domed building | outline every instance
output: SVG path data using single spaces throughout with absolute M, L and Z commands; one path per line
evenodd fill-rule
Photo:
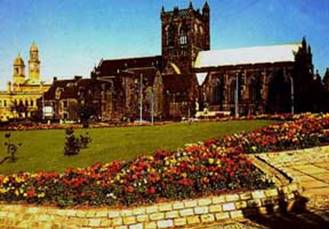
M 7 121 L 13 119 L 19 119 L 32 118 L 37 111 L 37 100 L 41 97 L 43 93 L 49 89 L 50 85 L 45 83 L 41 81 L 40 74 L 40 68 L 39 49 L 34 41 L 31 46 L 29 51 L 28 72 L 28 77 L 26 77 L 25 70 L 25 64 L 23 59 L 20 54 L 16 57 L 13 63 L 13 70 L 12 81 L 8 81 L 7 88 L 5 91 L 0 91 L 0 121 Z

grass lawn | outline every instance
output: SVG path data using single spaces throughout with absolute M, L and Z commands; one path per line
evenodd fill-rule
M 0 166 L 0 174 L 8 174 L 23 171 L 35 172 L 38 171 L 62 171 L 69 167 L 85 167 L 93 164 L 97 162 L 108 162 L 114 160 L 130 159 L 142 154 L 149 154 L 158 149 L 163 149 L 172 150 L 183 146 L 187 143 L 193 143 L 211 138 L 218 137 L 244 131 L 250 131 L 263 126 L 269 125 L 272 121 L 254 120 L 250 121 L 211 122 L 193 123 L 190 125 L 183 123 L 170 124 L 163 126 L 134 127 L 124 128 L 88 129 L 76 130 L 76 134 L 88 132 L 92 138 L 92 142 L 87 149 L 82 150 L 79 155 L 71 157 L 64 156 L 64 146 L 65 130 L 47 130 L 25 131 L 18 131 L 12 132 L 12 141 L 23 144 L 17 153 L 18 160 L 14 163 L 6 162 Z M 3 147 L 0 151 L 0 159 L 7 156 Z M 4 131 L 0 135 L 0 145 L 4 145 Z

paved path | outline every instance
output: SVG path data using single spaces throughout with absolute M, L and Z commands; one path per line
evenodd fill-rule
M 189 227 L 189 229 L 195 229 L 200 228 L 211 229 L 226 228 L 224 229 L 235 228 L 288 228 L 292 229 L 297 228 L 309 228 L 313 229 L 320 228 L 329 228 L 329 147 L 317 148 L 312 150 L 304 150 L 279 153 L 270 153 L 258 155 L 261 158 L 273 166 L 284 172 L 300 183 L 304 190 L 299 202 L 300 204 L 293 213 L 280 213 L 269 216 L 259 216 L 252 218 L 243 220 L 239 222 L 225 222 L 208 225 L 200 225 L 193 227 Z

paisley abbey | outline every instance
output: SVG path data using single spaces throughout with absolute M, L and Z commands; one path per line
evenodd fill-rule
M 299 42 L 267 46 L 252 47 L 224 50 L 211 50 L 210 18 L 211 10 L 207 2 L 199 9 L 195 9 L 191 2 L 185 9 L 174 8 L 168 11 L 162 8 L 160 15 L 161 21 L 161 55 L 121 59 L 102 59 L 92 71 L 89 79 L 77 77 L 71 80 L 61 80 L 55 79 L 53 84 L 44 96 L 44 105 L 52 108 L 54 118 L 59 119 L 77 120 L 77 107 L 90 107 L 93 111 L 93 116 L 99 120 L 177 120 L 202 115 L 247 115 L 269 113 L 282 113 L 312 111 L 318 111 L 322 105 L 313 101 L 321 101 L 320 96 L 321 79 L 314 71 L 311 48 L 304 38 Z

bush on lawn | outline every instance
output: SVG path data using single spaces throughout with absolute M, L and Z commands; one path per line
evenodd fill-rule
M 74 130 L 73 128 L 69 128 L 65 130 L 65 134 L 66 134 L 65 138 L 64 155 L 70 156 L 77 155 L 79 154 L 81 149 L 83 149 L 87 148 L 89 143 L 91 142 L 91 138 L 87 132 L 85 136 L 81 134 L 79 138 L 74 135 Z

